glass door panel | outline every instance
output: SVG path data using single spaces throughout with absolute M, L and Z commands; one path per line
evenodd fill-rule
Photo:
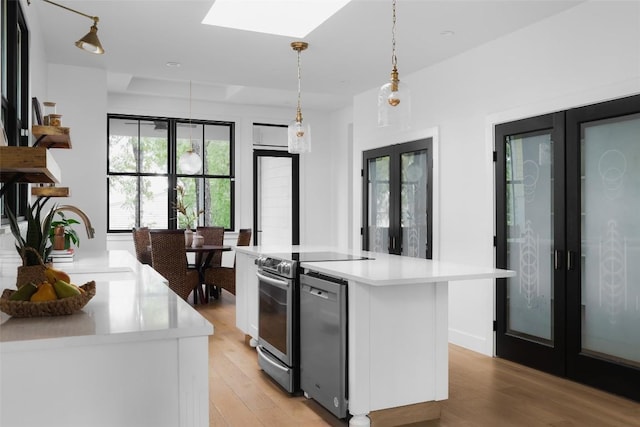
M 385 253 L 389 251 L 390 202 L 390 158 L 388 155 L 368 160 L 368 198 L 369 204 L 367 208 L 368 218 L 367 240 L 369 244 L 368 250 L 375 252 Z
M 507 268 L 515 270 L 518 276 L 506 279 L 507 303 L 507 333 L 540 343 L 553 344 L 553 244 L 554 240 L 553 213 L 553 177 L 552 144 L 550 132 L 510 136 L 506 137 L 506 208 L 507 230 Z
M 640 275 L 640 228 L 640 114 L 583 124 L 581 128 L 581 227 L 582 233 L 580 253 L 581 291 L 581 353 L 616 363 L 640 367 Z
M 402 247 L 401 255 L 423 258 L 427 258 L 428 248 L 428 239 L 429 231 L 427 227 L 428 222 L 427 211 L 428 206 L 427 177 L 427 150 L 404 153 L 401 156 L 401 215 Z

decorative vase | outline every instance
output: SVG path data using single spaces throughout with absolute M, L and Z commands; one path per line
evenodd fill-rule
M 204 240 L 204 236 L 201 235 L 197 233 L 193 236 L 192 248 L 198 248 L 203 246 Z
M 190 247 L 192 245 L 193 241 L 194 232 L 190 229 L 185 229 L 185 245 L 186 247 Z

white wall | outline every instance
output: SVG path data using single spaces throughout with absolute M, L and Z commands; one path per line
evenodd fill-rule
M 640 2 L 602 2 L 586 3 L 495 41 L 409 76 L 401 76 L 409 85 L 412 92 L 414 132 L 434 128 L 438 129 L 440 196 L 434 201 L 441 219 L 434 223 L 434 232 L 439 235 L 439 259 L 479 265 L 493 265 L 494 206 L 493 165 L 491 158 L 493 147 L 492 127 L 495 123 L 527 117 L 640 92 Z M 494 282 L 486 280 L 454 283 L 450 287 L 450 341 L 486 354 L 493 353 Z M 375 127 L 377 92 L 373 90 L 355 97 L 354 135 L 356 151 L 406 140 L 411 136 Z M 356 212 L 361 211 L 359 181 L 354 186 Z M 353 170 L 361 168 L 361 159 L 354 158 Z M 361 220 L 353 217 L 354 237 Z

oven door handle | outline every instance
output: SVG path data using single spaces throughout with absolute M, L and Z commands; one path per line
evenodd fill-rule
M 289 283 L 288 281 L 275 279 L 264 275 L 259 272 L 256 272 L 258 279 L 277 287 L 281 288 L 282 289 L 288 289 L 289 287 Z
M 289 371 L 288 370 L 288 369 L 282 366 L 271 360 L 271 359 L 268 355 L 264 353 L 260 347 L 261 346 L 257 346 L 256 349 L 259 354 L 262 358 L 264 360 L 276 368 L 285 372 Z

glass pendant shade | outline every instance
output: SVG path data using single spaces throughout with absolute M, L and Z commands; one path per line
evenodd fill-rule
M 291 122 L 288 127 L 288 153 L 306 153 L 311 152 L 311 133 L 309 124 L 301 119 L 297 119 Z
M 408 128 L 410 124 L 411 108 L 411 99 L 409 89 L 407 85 L 399 81 L 395 82 L 391 81 L 382 86 L 379 90 L 378 95 L 378 126 L 384 127 L 387 126 L 397 126 L 401 128 Z
M 190 150 L 181 155 L 178 162 L 178 165 L 181 173 L 186 174 L 194 174 L 198 173 L 201 169 L 201 159 L 199 155 L 193 151 Z

